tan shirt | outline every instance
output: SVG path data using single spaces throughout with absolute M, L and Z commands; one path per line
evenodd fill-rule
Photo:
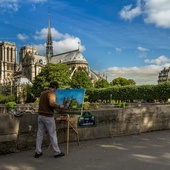
M 56 103 L 56 99 L 55 92 L 52 90 L 47 90 L 43 92 L 42 91 L 40 98 L 39 107 L 38 111 L 40 115 L 43 115 L 48 117 L 52 117 L 54 113 L 54 108 L 59 108 L 59 104 Z

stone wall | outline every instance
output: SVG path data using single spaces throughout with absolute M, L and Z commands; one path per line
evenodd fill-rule
M 84 140 L 100 138 L 111 137 L 125 135 L 137 134 L 145 132 L 161 130 L 166 130 L 170 129 L 170 105 L 148 105 L 146 106 L 137 107 L 117 108 L 105 108 L 101 109 L 91 110 L 92 115 L 96 116 L 97 124 L 95 127 L 78 127 L 79 136 L 80 140 Z M 0 114 L 0 118 L 1 122 L 0 127 L 0 154 L 15 152 L 19 150 L 26 150 L 35 148 L 35 144 L 37 128 L 37 114 L 27 113 L 20 117 L 15 117 L 11 115 L 7 114 Z M 58 137 L 59 143 L 66 142 L 66 125 L 63 124 L 58 132 Z M 43 144 L 47 146 L 50 143 L 48 134 L 46 133 L 44 137 Z M 76 136 L 70 128 L 70 141 L 76 141 Z

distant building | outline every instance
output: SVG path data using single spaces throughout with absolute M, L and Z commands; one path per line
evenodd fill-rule
M 19 54 L 19 65 L 17 62 L 17 49 L 15 43 L 7 42 L 0 42 L 0 85 L 4 88 L 8 85 L 12 86 L 11 87 L 11 93 L 16 94 L 18 97 L 22 91 L 22 90 L 21 86 L 25 84 L 30 84 L 31 85 L 35 78 L 41 71 L 44 66 L 48 63 L 52 63 L 56 64 L 61 63 L 68 65 L 70 69 L 71 73 L 70 78 L 73 76 L 76 71 L 83 71 L 88 75 L 92 82 L 93 83 L 104 78 L 100 76 L 100 75 L 91 70 L 86 59 L 78 49 L 55 55 L 53 53 L 53 47 L 51 31 L 50 15 L 49 13 L 48 24 L 48 33 L 46 43 L 46 55 L 47 56 L 39 55 L 37 50 L 32 46 L 25 46 L 21 47 Z
M 22 47 L 19 54 L 20 58 L 20 63 L 18 72 L 16 72 L 16 74 L 21 75 L 25 77 L 31 82 L 33 82 L 36 76 L 40 73 L 42 69 L 47 63 L 46 57 L 38 54 L 37 50 L 34 47 L 30 46 L 25 46 L 23 47 Z
M 158 84 L 165 82 L 170 81 L 170 66 L 169 68 L 165 68 L 165 66 L 163 70 L 159 72 L 158 80 Z
M 16 59 L 17 55 L 17 51 L 15 43 L 9 42 L 0 42 L 0 84 L 4 86 L 9 85 L 11 86 L 11 93 L 14 93 L 15 83 L 14 79 L 14 75 L 17 69 L 18 68 Z

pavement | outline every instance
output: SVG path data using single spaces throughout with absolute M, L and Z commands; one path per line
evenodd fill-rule
M 80 146 L 78 146 L 76 142 L 70 142 L 69 154 L 70 155 L 58 158 L 54 158 L 52 149 L 48 150 L 47 151 L 47 147 L 43 147 L 43 156 L 37 159 L 34 158 L 34 150 L 22 151 L 18 153 L 14 153 L 5 155 L 0 155 L 0 170 L 64 170 L 170 170 L 170 130 L 163 131 L 159 131 L 146 133 L 142 133 L 137 135 L 123 136 L 119 137 L 96 139 L 94 140 L 80 141 Z M 63 152 L 66 152 L 66 143 L 63 143 L 58 145 Z

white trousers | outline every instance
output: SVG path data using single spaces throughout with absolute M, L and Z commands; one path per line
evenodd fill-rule
M 51 144 L 53 148 L 54 152 L 54 155 L 58 155 L 60 152 L 61 154 L 61 152 L 58 146 L 58 141 L 56 133 L 56 126 L 55 122 L 54 117 L 48 117 L 40 115 L 38 117 L 38 128 L 36 140 L 36 147 L 35 152 L 37 153 L 41 153 L 42 151 L 42 149 L 41 149 L 43 137 L 45 130 L 47 130 L 50 137 Z

